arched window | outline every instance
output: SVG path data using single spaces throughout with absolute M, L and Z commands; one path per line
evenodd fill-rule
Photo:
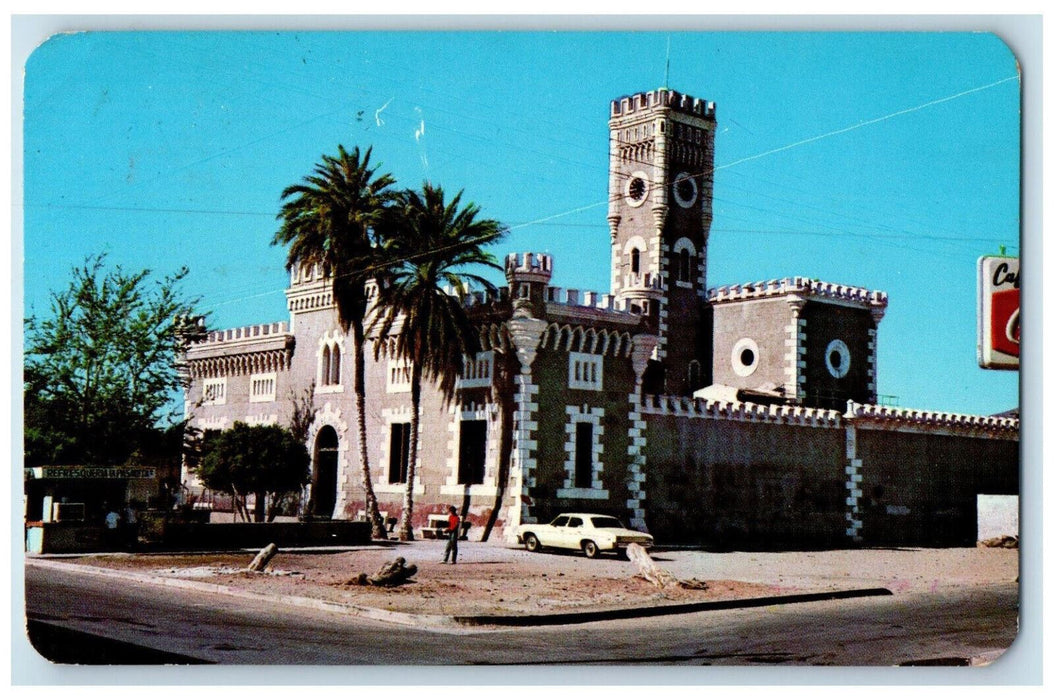
M 325 345 L 322 349 L 321 362 L 321 382 L 324 386 L 330 384 L 330 366 L 331 362 L 329 345 Z
M 330 375 L 328 383 L 332 385 L 337 385 L 341 383 L 340 378 L 340 373 L 341 363 L 339 346 L 333 346 L 330 365 Z
M 678 280 L 685 282 L 691 282 L 691 257 L 689 252 L 686 248 L 682 248 L 679 255 L 679 269 Z
M 631 272 L 635 274 L 640 274 L 640 250 L 634 247 L 631 251 Z

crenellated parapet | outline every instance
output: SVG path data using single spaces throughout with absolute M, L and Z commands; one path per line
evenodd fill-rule
M 295 340 L 286 322 L 276 322 L 208 332 L 201 341 L 192 344 L 186 352 L 187 370 L 191 377 L 213 377 L 284 371 L 289 369 L 295 345 Z
M 513 253 L 506 256 L 505 263 L 505 273 L 510 285 L 520 282 L 531 282 L 547 284 L 551 279 L 553 272 L 553 263 L 552 256 L 544 253 Z
M 662 88 L 656 90 L 641 92 L 619 98 L 611 101 L 610 117 L 614 119 L 644 112 L 663 110 L 671 110 L 710 120 L 716 120 L 716 107 L 714 102 L 701 99 L 673 90 Z
M 332 308 L 334 304 L 332 290 L 333 276 L 322 266 L 318 264 L 296 264 L 289 267 L 290 277 L 290 286 L 286 289 L 287 305 L 290 312 L 294 314 L 323 309 Z
M 546 299 L 548 304 L 593 308 L 612 311 L 620 309 L 614 296 L 609 294 L 603 294 L 592 291 L 573 289 L 565 289 L 558 287 L 548 287 Z
M 476 309 L 493 306 L 498 303 L 507 301 L 509 297 L 509 293 L 507 288 L 499 288 L 495 290 L 472 290 L 466 293 L 462 300 L 463 306 L 467 309 Z M 454 294 L 454 290 L 448 290 L 450 294 Z
M 797 405 L 768 405 L 749 402 L 712 400 L 682 396 L 658 395 L 647 395 L 642 398 L 641 412 L 645 414 L 679 416 L 694 418 L 806 426 L 822 428 L 841 428 L 842 417 L 839 411 L 805 407 Z
M 622 283 L 620 289 L 620 293 L 655 293 L 661 296 L 661 294 L 665 287 L 662 276 L 651 272 L 637 273 L 627 272 L 622 274 Z
M 637 327 L 641 322 L 641 312 L 633 308 L 632 300 L 609 294 L 601 294 L 594 291 L 548 287 L 546 291 L 546 314 L 548 318 L 564 322 L 592 324 L 606 324 L 624 328 Z
M 869 404 L 862 404 L 850 401 L 844 414 L 844 419 L 862 427 L 872 427 L 897 430 L 934 431 L 950 432 L 1015 440 L 1019 439 L 1020 421 L 1016 418 L 1001 416 L 987 416 L 912 409 Z
M 888 296 L 885 292 L 869 290 L 865 288 L 831 283 L 800 277 L 796 277 L 717 287 L 707 291 L 707 299 L 712 304 L 737 301 L 754 300 L 786 296 L 796 296 L 804 299 L 813 298 L 828 300 L 871 309 L 884 309 L 888 304 Z
M 316 263 L 314 264 L 295 264 L 289 267 L 290 279 L 290 286 L 318 283 L 331 280 L 332 276 L 322 265 Z
M 193 345 L 198 346 L 203 346 L 218 343 L 247 340 L 269 336 L 284 335 L 289 333 L 289 326 L 287 322 L 274 322 L 267 324 L 260 324 L 228 329 L 209 331 L 201 341 Z

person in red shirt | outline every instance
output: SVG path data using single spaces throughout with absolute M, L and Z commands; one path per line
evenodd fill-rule
M 458 540 L 460 529 L 460 520 L 455 506 L 449 506 L 448 533 L 448 541 L 444 555 L 443 563 L 447 563 L 449 557 L 451 564 L 456 564 L 458 549 Z

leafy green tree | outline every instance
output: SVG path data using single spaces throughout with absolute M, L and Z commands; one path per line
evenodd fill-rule
M 339 145 L 337 157 L 323 155 L 313 174 L 304 178 L 303 182 L 285 189 L 280 197 L 286 201 L 280 212 L 281 227 L 272 240 L 273 245 L 289 245 L 287 265 L 318 264 L 333 278 L 333 294 L 339 320 L 344 332 L 351 331 L 354 354 L 353 368 L 361 480 L 374 539 L 387 539 L 386 530 L 379 511 L 370 473 L 367 445 L 365 394 L 364 326 L 368 303 L 367 282 L 383 265 L 378 256 L 383 253 L 374 235 L 374 227 L 389 201 L 395 180 L 388 174 L 377 174 L 377 169 L 370 167 L 371 148 L 362 154 L 357 147 L 349 153 Z
M 109 465 L 126 463 L 154 453 L 167 432 L 162 423 L 174 423 L 176 415 L 170 408 L 175 392 L 182 387 L 180 359 L 187 345 L 202 329 L 193 319 L 196 300 L 183 296 L 179 285 L 188 273 L 185 268 L 158 280 L 147 270 L 128 273 L 119 266 L 108 269 L 105 255 L 95 255 L 73 270 L 69 287 L 51 294 L 50 315 L 30 315 L 24 320 L 25 340 L 24 393 L 25 458 L 27 465 L 72 463 Z
M 231 494 L 243 514 L 246 494 L 252 493 L 256 495 L 253 519 L 261 523 L 265 518 L 265 502 L 272 506 L 266 514 L 268 522 L 275 517 L 274 505 L 283 495 L 298 491 L 308 482 L 310 458 L 304 444 L 294 438 L 289 430 L 276 425 L 252 426 L 236 421 L 232 427 L 205 441 L 201 460 L 197 467 L 198 475 L 207 488 Z
M 379 289 L 379 311 L 370 327 L 377 333 L 376 355 L 385 354 L 407 360 L 410 365 L 411 409 L 407 478 L 398 536 L 400 540 L 412 540 L 413 486 L 416 468 L 422 379 L 434 382 L 446 401 L 455 394 L 457 377 L 463 372 L 463 356 L 479 350 L 479 334 L 465 311 L 464 302 L 470 286 L 493 290 L 493 286 L 487 279 L 466 270 L 474 265 L 501 269 L 494 257 L 482 248 L 504 235 L 504 229 L 497 220 L 479 218 L 479 208 L 473 202 L 461 207 L 461 192 L 448 203 L 442 189 L 425 182 L 420 192 L 406 191 L 399 193 L 381 228 L 390 263 Z

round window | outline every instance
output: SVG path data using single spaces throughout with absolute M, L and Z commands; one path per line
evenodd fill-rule
M 673 183 L 672 187 L 674 198 L 678 205 L 683 208 L 690 208 L 694 203 L 697 196 L 697 186 L 694 179 L 690 174 L 681 172 L 677 175 Z
M 744 377 L 749 376 L 757 370 L 759 364 L 760 356 L 757 342 L 750 338 L 741 338 L 733 347 L 731 354 L 731 364 L 734 372 L 739 376 Z
M 644 198 L 646 191 L 646 186 L 644 182 L 641 178 L 633 178 L 630 183 L 629 188 L 629 195 L 632 200 L 639 201 Z
M 836 378 L 844 378 L 848 372 L 850 365 L 850 353 L 848 347 L 842 340 L 837 339 L 831 341 L 827 347 L 825 357 L 826 366 L 830 374 Z
M 625 185 L 624 194 L 629 204 L 635 207 L 640 206 L 646 200 L 648 193 L 648 188 L 647 177 L 645 173 L 640 171 L 636 171 L 631 174 Z

